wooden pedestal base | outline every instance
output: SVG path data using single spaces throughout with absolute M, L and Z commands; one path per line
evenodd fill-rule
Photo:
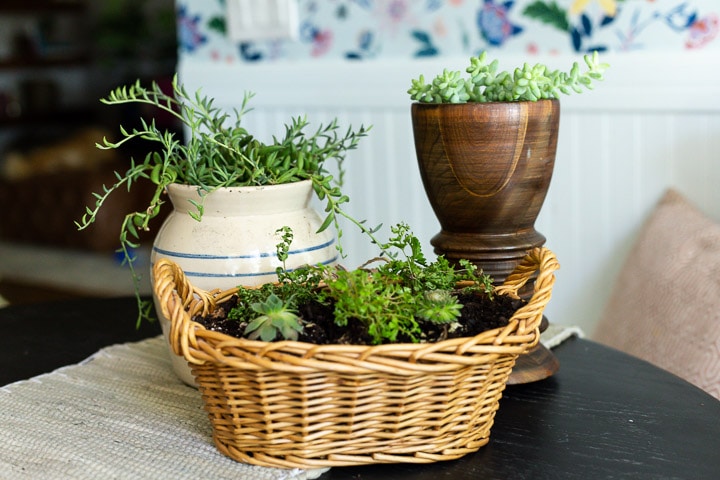
M 502 284 L 508 276 L 526 255 L 528 251 L 536 247 L 542 247 L 547 239 L 533 228 L 521 232 L 505 233 L 456 233 L 443 230 L 434 236 L 430 241 L 436 254 L 442 255 L 450 261 L 455 262 L 461 259 L 467 259 L 482 269 L 484 273 L 492 277 L 496 284 Z M 530 285 L 529 293 L 532 293 L 532 285 Z
M 551 351 L 540 343 L 524 355 L 519 356 L 508 380 L 507 385 L 529 383 L 545 379 L 555 374 L 559 368 L 559 361 Z M 546 317 L 544 317 L 540 327 L 541 332 L 547 329 L 549 323 Z
M 559 361 L 551 351 L 541 344 L 539 344 L 527 353 L 519 357 L 511 373 L 507 383 L 508 385 L 529 383 L 545 379 L 551 376 L 557 372 L 559 368 Z

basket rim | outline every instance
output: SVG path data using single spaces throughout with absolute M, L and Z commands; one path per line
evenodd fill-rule
M 177 265 L 170 260 L 160 258 L 153 267 L 154 288 L 164 314 L 171 322 L 170 341 L 173 350 L 191 363 L 203 363 L 209 360 L 216 361 L 218 357 L 231 364 L 248 364 L 265 365 L 271 363 L 291 361 L 289 368 L 303 369 L 317 362 L 325 364 L 343 359 L 357 367 L 366 364 L 376 368 L 375 358 L 380 358 L 384 368 L 395 370 L 409 363 L 416 367 L 427 362 L 447 362 L 463 364 L 476 364 L 479 359 L 471 357 L 479 355 L 521 354 L 539 342 L 539 328 L 543 310 L 549 299 L 554 281 L 554 272 L 559 266 L 553 253 L 544 247 L 531 250 L 502 286 L 494 288 L 497 294 L 516 294 L 535 271 L 539 270 L 532 298 L 509 319 L 508 325 L 483 332 L 471 337 L 462 337 L 427 343 L 392 343 L 377 345 L 337 344 L 318 344 L 288 340 L 268 342 L 235 337 L 224 333 L 209 330 L 191 318 L 196 314 L 206 313 L 217 304 L 238 291 L 238 287 L 225 290 L 205 291 L 192 286 Z

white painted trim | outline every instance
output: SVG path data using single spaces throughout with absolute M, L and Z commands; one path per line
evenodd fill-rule
M 249 90 L 257 93 L 252 103 L 255 107 L 310 108 L 405 108 L 410 104 L 406 92 L 411 80 L 422 73 L 429 77 L 445 68 L 462 70 L 467 63 L 466 58 L 436 58 L 423 60 L 329 61 L 325 60 L 250 64 L 242 63 L 198 62 L 184 57 L 179 66 L 180 77 L 190 91 L 202 87 L 204 92 L 218 99 L 221 105 L 234 106 L 240 103 L 244 91 Z M 565 111 L 673 111 L 720 112 L 720 56 L 716 51 L 698 52 L 688 51 L 668 54 L 627 53 L 606 56 L 604 60 L 611 64 L 604 82 L 599 83 L 595 91 L 561 98 Z M 531 62 L 543 62 L 554 67 L 565 68 L 579 57 L 555 56 L 551 57 L 532 57 Z M 512 66 L 527 60 L 505 56 L 501 65 Z

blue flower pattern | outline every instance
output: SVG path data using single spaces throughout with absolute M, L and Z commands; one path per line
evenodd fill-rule
M 497 5 L 493 0 L 484 0 L 484 4 L 480 9 L 477 15 L 477 26 L 482 36 L 490 46 L 500 46 L 511 37 L 520 34 L 523 30 L 523 28 L 510 22 L 508 15 L 515 2 L 513 1 L 507 1 Z
M 308 58 L 343 58 L 349 60 L 367 60 L 382 57 L 429 57 L 441 55 L 472 54 L 490 48 L 523 54 L 604 51 L 626 51 L 642 49 L 719 49 L 720 43 L 717 39 L 720 28 L 720 4 L 715 0 L 616 0 L 616 11 L 606 11 L 598 6 L 600 2 L 586 2 L 581 12 L 571 9 L 574 0 L 298 0 L 301 27 L 299 39 L 233 43 L 226 36 L 224 21 L 225 0 L 178 0 L 177 16 L 179 49 L 183 55 L 223 62 L 253 62 Z
M 207 41 L 207 37 L 201 32 L 200 28 L 201 16 L 197 15 L 192 16 L 188 15 L 187 6 L 179 6 L 177 14 L 177 32 L 179 46 L 180 50 L 190 53 L 194 52 L 198 47 Z

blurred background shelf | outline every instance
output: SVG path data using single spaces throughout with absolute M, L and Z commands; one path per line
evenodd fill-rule
M 111 157 L 94 147 L 105 136 L 112 139 L 121 124 L 131 129 L 140 116 L 147 117 L 156 113 L 135 107 L 107 107 L 98 101 L 113 89 L 136 80 L 169 83 L 177 64 L 175 0 L 0 0 L 0 197 L 6 212 L 0 218 L 0 296 L 13 303 L 83 296 L 121 296 L 135 293 L 130 273 L 116 256 L 120 221 L 145 195 L 142 189 L 114 194 L 111 199 L 110 215 L 88 230 L 79 232 L 74 224 L 95 200 L 92 194 L 113 183 L 115 170 L 126 170 L 130 157 L 143 158 L 148 150 L 146 145 L 135 144 Z M 145 283 L 143 293 L 149 293 L 149 285 Z M 137 263 L 140 270 L 147 266 Z
M 113 297 L 134 295 L 135 290 L 128 267 L 121 264 L 120 260 L 114 252 L 94 252 L 78 249 L 58 248 L 0 241 L 0 288 L 0 296 L 4 297 L 9 303 L 14 304 L 80 297 Z M 149 250 L 137 251 L 136 269 L 142 274 L 140 292 L 146 295 L 151 293 L 149 277 Z
M 55 13 L 64 12 L 83 12 L 87 10 L 87 2 L 83 0 L 4 0 L 0 5 L 0 12 L 24 13 L 33 12 Z

